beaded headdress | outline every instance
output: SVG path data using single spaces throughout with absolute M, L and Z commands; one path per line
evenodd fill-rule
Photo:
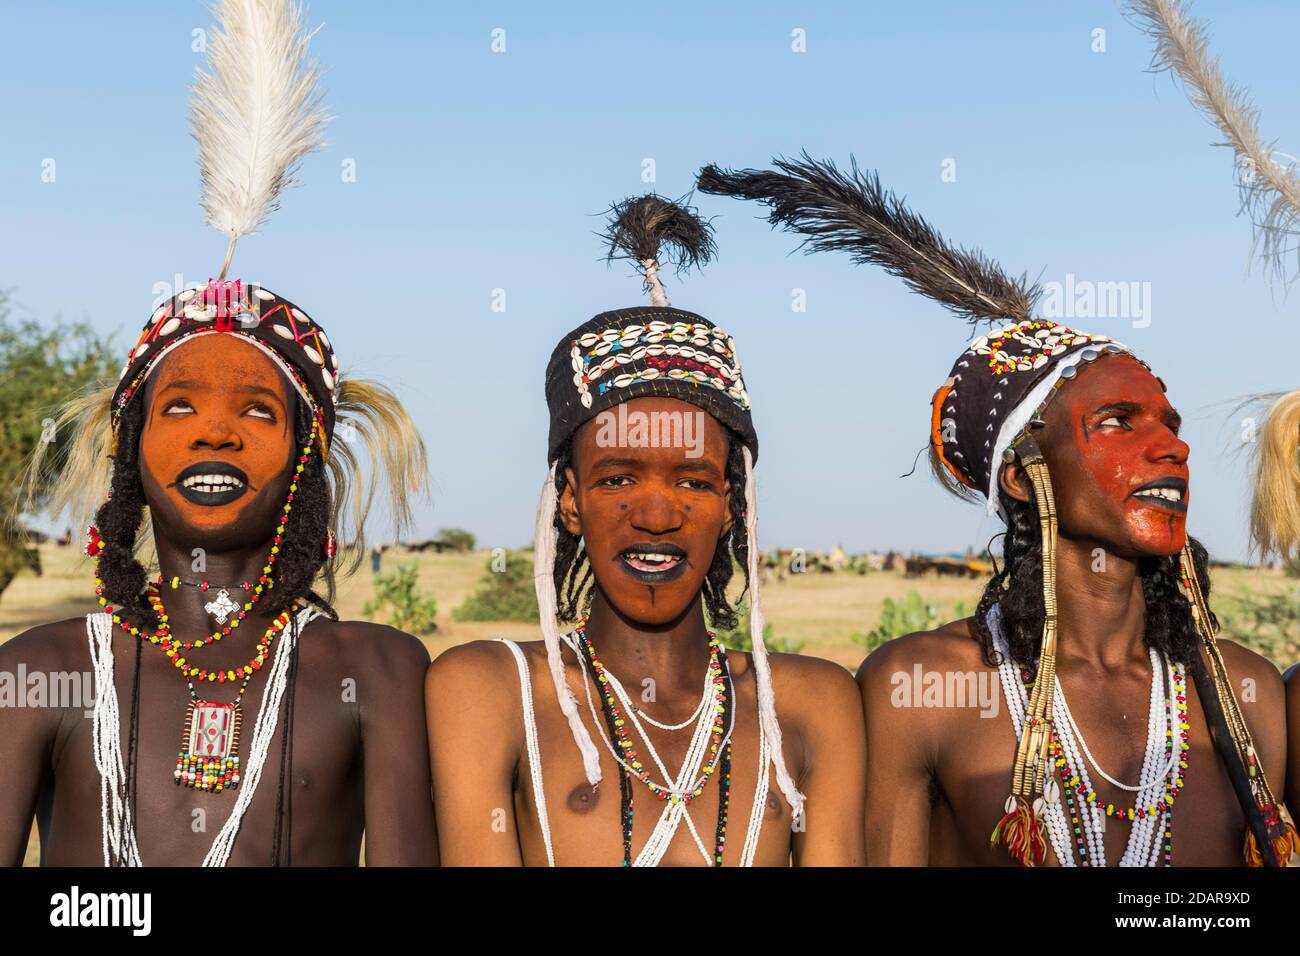
M 1010 323 L 971 342 L 931 401 L 931 446 L 933 470 L 948 488 L 963 497 L 986 496 L 990 512 L 998 507 L 998 475 L 1003 465 L 1018 461 L 1028 477 L 1038 511 L 1042 544 L 1044 621 L 1038 669 L 1014 763 L 1007 814 L 994 831 L 994 842 L 1003 841 L 1018 860 L 1031 866 L 1046 846 L 1041 808 L 1044 785 L 1051 776 L 1049 749 L 1053 727 L 1053 687 L 1057 636 L 1056 563 L 1057 518 L 1050 476 L 1035 435 L 1045 407 L 1064 384 L 1077 375 L 1079 365 L 1110 353 L 1132 354 L 1126 346 L 1032 316 L 1039 288 L 1011 278 L 981 253 L 953 247 L 928 223 L 882 187 L 877 176 L 852 164 L 848 174 L 804 154 L 800 160 L 776 160 L 777 172 L 749 170 L 728 173 L 710 165 L 700 172 L 698 186 L 703 192 L 756 200 L 770 206 L 769 221 L 802 235 L 807 251 L 847 250 L 856 262 L 881 266 L 916 290 L 969 320 Z M 1209 666 L 1194 669 L 1207 711 L 1213 711 L 1224 733 L 1211 729 L 1250 822 L 1246 856 L 1259 860 L 1259 844 L 1276 848 L 1291 839 L 1265 780 L 1222 662 L 1189 546 L 1180 557 L 1182 581 Z
M 757 523 L 753 471 L 758 445 L 735 341 L 728 333 L 700 315 L 671 307 L 659 276 L 662 264 L 684 267 L 706 263 L 713 255 L 712 230 L 688 208 L 654 195 L 631 198 L 612 207 L 609 234 L 609 258 L 630 259 L 642 274 L 652 304 L 600 313 L 563 337 L 553 351 L 546 370 L 545 392 L 550 418 L 548 453 L 550 472 L 543 488 L 536 523 L 535 568 L 541 625 L 558 699 L 582 754 L 588 781 L 594 786 L 602 778 L 596 749 L 565 679 L 553 572 L 556 560 L 557 458 L 577 429 L 603 411 L 635 398 L 649 396 L 674 398 L 699 407 L 738 435 L 744 446 L 750 629 L 762 727 L 772 746 L 772 758 L 779 785 L 797 818 L 804 802 L 785 766 L 764 637 L 764 619 L 759 593 Z

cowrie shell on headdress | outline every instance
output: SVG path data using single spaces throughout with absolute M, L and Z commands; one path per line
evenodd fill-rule
M 197 293 L 197 289 L 193 288 L 189 288 L 184 290 L 177 296 L 177 300 L 181 303 L 186 303 Z
M 1048 362 L 1048 357 L 1039 355 L 1033 362 L 1032 368 L 1037 369 L 1042 367 Z
M 679 330 L 674 330 L 671 334 L 671 339 L 676 342 L 685 342 L 689 337 L 685 331 Z
M 594 381 L 602 376 L 608 369 L 603 366 L 597 366 L 588 375 L 587 377 L 589 381 Z M 580 374 L 575 376 L 575 384 L 579 383 L 582 377 Z
M 635 375 L 628 373 L 624 373 L 614 378 L 613 383 L 614 387 L 625 387 L 631 384 L 635 379 Z
M 319 339 L 326 349 L 332 349 L 332 346 L 323 330 L 317 328 L 317 334 Z
M 582 335 L 578 340 L 578 344 L 584 347 L 590 347 L 600 340 L 600 337 L 594 333 L 589 332 Z
M 290 311 L 295 318 L 304 323 L 310 325 L 312 320 L 304 313 L 300 309 L 293 307 Z
M 147 340 L 139 344 L 132 354 L 131 361 L 133 361 L 145 353 L 148 349 L 150 344 Z
M 728 338 L 727 333 L 720 327 L 715 325 L 711 330 L 712 335 L 717 338 L 724 339 Z
M 577 371 L 573 377 L 573 382 L 575 386 L 581 386 L 584 378 L 582 371 Z M 593 378 L 599 371 L 597 368 L 596 373 L 593 373 Z
M 657 343 L 663 340 L 663 334 L 659 332 L 651 332 L 644 337 L 644 340 L 648 343 Z
M 324 360 L 320 353 L 312 347 L 304 344 L 302 347 L 305 354 L 314 362 L 319 365 L 324 365 Z
M 715 338 L 711 343 L 711 347 L 718 352 L 726 352 L 726 345 L 724 341 Z
M 646 353 L 651 356 L 657 356 L 663 353 L 666 347 L 659 345 L 653 345 L 646 348 Z
M 274 298 L 274 294 L 263 288 L 259 287 L 252 287 L 253 294 L 261 301 L 268 301 Z
M 640 360 L 647 352 L 647 347 L 643 345 L 639 345 L 629 353 L 632 360 Z
M 635 336 L 639 336 L 646 328 L 642 325 L 634 324 L 623 328 L 622 333 L 622 337 Z
M 335 382 L 333 377 L 329 370 L 326 369 L 322 369 L 322 378 L 328 390 L 333 390 Z
M 579 355 L 575 353 L 571 355 L 571 367 L 576 372 L 580 372 L 583 368 L 583 363 Z
M 675 379 L 681 379 L 686 377 L 688 373 L 685 369 L 679 368 L 673 368 L 668 371 L 668 377 Z
M 639 341 L 639 337 L 634 335 L 630 336 L 625 336 L 619 340 L 619 345 L 626 349 L 635 346 Z
M 616 364 L 625 365 L 634 361 L 633 356 L 627 352 L 620 352 L 615 358 Z
M 275 332 L 283 338 L 290 340 L 294 338 L 292 331 L 286 327 L 279 325 L 273 325 L 272 327 Z
M 669 328 L 669 324 L 660 320 L 651 321 L 647 326 L 651 332 L 661 333 Z
M 615 355 L 607 358 L 598 365 L 601 370 L 607 370 L 613 367 L 617 362 L 619 356 Z
M 163 317 L 167 315 L 168 308 L 165 304 L 156 310 L 151 319 L 151 324 L 155 325 L 163 319 Z
M 661 374 L 659 368 L 651 367 L 643 370 L 640 374 L 642 379 L 647 380 L 657 379 Z
M 606 342 L 611 342 L 621 337 L 619 329 L 606 329 L 601 334 L 601 338 Z
M 194 321 L 204 322 L 213 320 L 216 316 L 216 307 L 211 307 L 203 308 L 195 306 L 186 308 L 184 315 Z
M 168 336 L 174 332 L 180 325 L 180 318 L 172 317 L 161 326 L 159 330 L 159 336 L 162 337 Z
M 669 345 L 664 348 L 664 354 L 671 356 L 675 356 L 681 354 L 681 349 L 675 345 Z
M 697 382 L 705 382 L 709 380 L 708 374 L 702 370 L 694 370 L 689 373 Z
M 594 355 L 601 356 L 606 355 L 612 349 L 612 344 L 607 341 L 603 341 L 592 350 Z
M 587 408 L 590 408 L 592 404 L 592 397 L 590 392 L 584 391 L 581 395 L 580 399 L 583 406 Z

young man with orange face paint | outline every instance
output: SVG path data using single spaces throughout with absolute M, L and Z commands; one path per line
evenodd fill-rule
M 0 862 L 21 863 L 34 815 L 40 827 L 42 863 L 53 865 L 353 865 L 364 837 L 368 864 L 436 862 L 426 748 L 423 727 L 422 679 L 429 655 L 419 640 L 385 626 L 338 620 L 332 609 L 338 502 L 356 475 L 353 450 L 332 447 L 338 401 L 367 444 L 410 442 L 409 451 L 388 453 L 403 485 L 423 471 L 423 448 L 398 401 L 382 387 L 341 379 L 325 332 L 301 310 L 264 289 L 214 282 L 181 294 L 157 310 L 130 355 L 120 383 L 70 410 L 80 420 L 61 501 L 85 490 L 78 464 L 112 456 L 111 498 L 99 508 L 87 548 L 95 560 L 101 613 L 34 628 L 0 647 L 0 668 L 95 675 L 93 713 L 74 706 L 0 709 L 0 760 L 7 769 L 0 793 Z M 151 529 L 159 576 L 150 585 L 134 550 L 142 519 Z M 382 421 L 406 425 L 397 434 L 374 427 Z
M 356 569 L 374 487 L 386 487 L 399 535 L 410 519 L 408 495 L 421 491 L 427 470 L 423 444 L 401 402 L 384 386 L 342 377 L 328 335 L 305 311 L 260 285 L 225 279 L 237 240 L 263 224 L 303 156 L 320 147 L 324 118 L 301 8 L 284 0 L 219 0 L 207 48 L 210 72 L 199 71 L 191 99 L 207 221 L 229 238 L 219 278 L 181 292 L 156 307 L 130 352 L 118 382 L 69 405 L 57 423 L 77 426 L 49 505 L 51 513 L 90 513 L 94 496 L 110 489 L 86 534 L 100 612 L 35 628 L 0 646 L 0 669 L 92 676 L 94 702 L 56 700 L 35 708 L 0 707 L 0 865 L 21 863 L 34 816 L 40 829 L 42 862 L 53 865 L 356 865 L 364 838 L 367 864 L 433 863 L 436 851 L 423 722 L 422 680 L 429 657 L 421 641 L 388 627 L 340 620 L 331 606 L 336 572 Z M 151 533 L 158 577 L 150 581 L 139 536 Z M 340 508 L 350 499 L 353 507 L 339 539 Z M 351 560 L 336 569 L 339 548 Z
M 669 307 L 657 278 L 661 244 L 678 246 L 681 263 L 704 261 L 712 247 L 707 228 L 690 211 L 651 195 L 617 206 L 611 241 L 644 270 L 654 306 L 601 313 L 560 340 L 546 371 L 551 475 L 544 487 L 537 525 L 536 570 L 543 641 L 523 644 L 477 642 L 446 651 L 430 667 L 426 696 L 441 858 L 449 865 L 861 865 L 862 859 L 862 729 L 852 677 L 837 664 L 789 655 L 768 656 L 763 644 L 751 468 L 758 446 L 732 337 L 699 315 Z M 739 566 L 748 590 L 753 653 L 721 648 L 709 629 L 735 626 L 734 567 Z M 556 615 L 577 627 L 561 636 Z
M 933 398 L 931 449 L 935 475 L 962 497 L 983 498 L 1007 522 L 1002 565 L 987 586 L 975 617 L 890 641 L 868 656 L 858 673 L 868 737 L 867 850 L 871 865 L 1181 865 L 1282 864 L 1290 854 L 1296 834 L 1266 780 L 1282 778 L 1287 744 L 1281 680 L 1276 669 L 1260 656 L 1214 636 L 1205 550 L 1186 533 L 1189 496 L 1188 449 L 1162 383 L 1126 347 L 1031 316 L 1039 290 L 1009 278 L 980 252 L 958 249 L 855 164 L 848 174 L 807 158 L 776 161 L 779 172 L 704 170 L 700 189 L 769 203 L 771 221 L 806 236 L 809 250 L 848 250 L 857 261 L 878 264 L 968 320 L 1000 322 L 1001 328 L 973 340 Z M 1242 686 L 1253 690 L 1240 705 L 1234 691 Z

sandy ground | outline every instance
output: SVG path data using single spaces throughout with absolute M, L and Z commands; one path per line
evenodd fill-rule
M 900 572 L 881 572 L 864 575 L 811 573 L 766 579 L 763 585 L 764 608 L 777 636 L 804 642 L 803 654 L 825 657 L 852 669 L 860 663 L 864 652 L 850 639 L 853 632 L 865 632 L 878 624 L 884 599 L 917 591 L 947 618 L 958 602 L 973 610 L 983 582 L 930 576 L 907 580 Z M 94 609 L 90 564 L 75 548 L 43 547 L 44 574 L 40 578 L 23 574 L 0 597 L 0 644 L 35 624 L 83 614 Z M 400 560 L 416 560 L 420 569 L 419 585 L 438 599 L 438 632 L 423 639 L 433 655 L 462 642 L 500 637 L 524 640 L 537 639 L 536 626 L 513 622 L 456 622 L 450 615 L 476 587 L 490 554 L 404 555 L 390 550 L 383 561 L 386 570 Z M 1231 608 L 1233 594 L 1296 592 L 1300 584 L 1276 571 L 1225 569 L 1215 573 L 1216 606 Z M 373 577 L 367 560 L 359 572 L 340 586 L 335 607 L 344 619 L 361 617 L 362 606 L 373 593 Z M 1290 665 L 1299 654 L 1293 637 L 1262 648 L 1281 668 Z M 25 862 L 32 866 L 39 859 L 35 830 Z

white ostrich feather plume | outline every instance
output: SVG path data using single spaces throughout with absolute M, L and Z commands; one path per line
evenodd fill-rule
M 321 105 L 320 70 L 309 56 L 308 46 L 314 31 L 304 30 L 302 8 L 289 0 L 219 0 L 214 9 L 218 23 L 208 41 L 210 73 L 198 68 L 191 98 L 192 132 L 197 141 L 201 176 L 201 202 L 208 224 L 230 237 L 223 278 L 237 239 L 258 229 L 278 206 L 280 192 L 293 183 L 302 157 L 323 147 L 322 133 L 327 117 Z

